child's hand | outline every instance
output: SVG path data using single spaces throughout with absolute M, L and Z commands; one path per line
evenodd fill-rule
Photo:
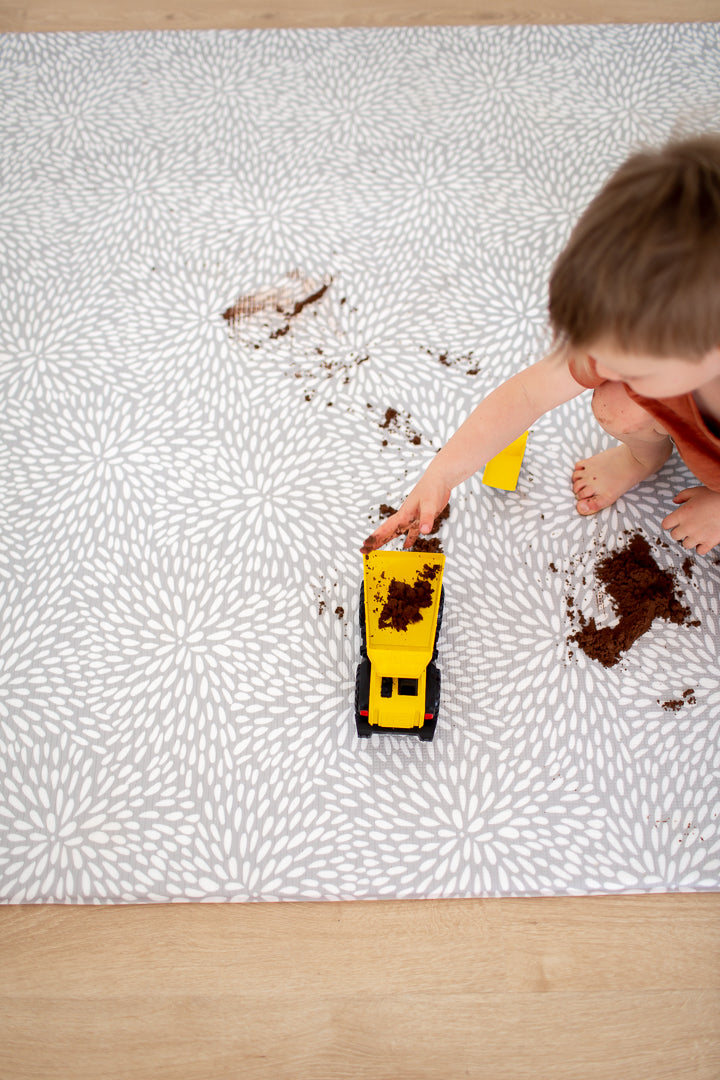
M 673 501 L 681 505 L 662 521 L 662 527 L 670 532 L 671 536 L 686 548 L 695 548 L 700 555 L 706 554 L 716 545 L 720 543 L 720 494 L 702 486 L 685 489 L 675 496 Z
M 450 498 L 451 488 L 443 483 L 435 483 L 423 477 L 397 512 L 380 525 L 364 542 L 360 550 L 365 554 L 380 548 L 396 537 L 408 533 L 403 546 L 405 550 L 412 548 L 421 533 L 426 534 L 430 533 L 436 518 L 446 506 Z

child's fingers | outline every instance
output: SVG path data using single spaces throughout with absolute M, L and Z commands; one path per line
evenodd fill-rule
M 398 511 L 379 526 L 364 542 L 360 550 L 364 554 L 376 550 L 402 534 L 407 534 L 404 546 L 405 551 L 413 547 L 420 534 L 428 535 L 431 531 L 438 511 L 434 504 L 425 502 L 418 507 L 417 501 L 412 499 Z
M 435 508 L 431 506 L 426 506 L 421 508 L 419 520 L 419 533 L 426 535 L 431 533 L 438 511 L 436 512 Z
M 692 496 L 694 492 L 698 490 L 697 488 L 688 488 L 680 492 L 673 498 L 673 502 L 680 504 L 685 502 L 689 500 Z
M 403 546 L 406 551 L 412 548 L 417 540 L 421 530 L 419 519 L 415 518 L 410 523 L 407 529 L 407 536 Z
M 373 532 L 370 536 L 366 538 L 360 550 L 364 554 L 376 550 L 392 540 L 406 531 L 406 524 L 398 513 L 390 517 Z
M 420 535 L 427 535 L 431 533 L 438 513 L 441 512 L 432 504 L 425 504 L 421 506 L 419 515 L 410 522 L 406 541 L 404 545 L 405 549 L 409 549 L 414 546 Z
M 367 554 L 381 547 L 392 538 L 392 534 L 385 536 L 381 530 L 377 530 L 365 539 L 360 549 L 361 554 Z

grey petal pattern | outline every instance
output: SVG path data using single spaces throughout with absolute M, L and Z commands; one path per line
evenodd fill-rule
M 686 130 L 720 126 L 720 26 L 483 27 L 0 36 L 0 761 L 0 899 L 6 903 L 458 897 L 698 890 L 719 888 L 720 565 L 714 556 L 694 559 L 684 592 L 699 626 L 656 625 L 609 671 L 568 644 L 567 593 L 589 615 L 603 602 L 591 576 L 595 557 L 638 528 L 655 543 L 671 497 L 692 479 L 679 459 L 596 519 L 576 516 L 568 488 L 573 462 L 606 445 L 583 396 L 535 425 L 516 493 L 494 492 L 475 477 L 458 488 L 444 533 L 446 601 L 439 660 L 443 681 L 440 721 L 432 745 L 391 735 L 359 744 L 352 717 L 362 563 L 356 550 L 386 502 L 397 503 L 480 396 L 542 351 L 546 341 L 546 276 L 576 217 L 611 170 L 635 147 Z M 661 564 L 680 572 L 687 553 L 670 544 L 653 548 Z M 222 317 L 241 297 L 251 298 L 236 319 Z

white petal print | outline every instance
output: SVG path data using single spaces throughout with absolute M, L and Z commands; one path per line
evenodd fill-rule
M 547 276 L 575 220 L 606 177 L 631 150 L 689 128 L 720 128 L 720 27 L 696 25 L 455 27 L 188 33 L 6 35 L 0 39 L 0 247 L 0 759 L 0 902 L 79 903 L 357 899 L 387 897 L 541 895 L 719 889 L 720 564 L 717 555 L 691 557 L 664 534 L 660 523 L 692 476 L 677 456 L 596 518 L 576 514 L 570 480 L 574 462 L 607 446 L 585 394 L 534 424 L 515 492 L 488 489 L 477 474 L 455 489 L 439 537 L 446 555 L 444 618 L 438 644 L 442 686 L 438 729 L 431 745 L 399 734 L 357 739 L 352 705 L 359 652 L 360 545 L 390 505 L 398 505 L 477 400 L 548 347 Z M 596 580 L 596 561 L 638 530 L 647 537 L 658 565 L 672 573 L 695 625 L 656 623 L 608 670 L 573 643 L 573 611 L 610 622 L 612 607 Z

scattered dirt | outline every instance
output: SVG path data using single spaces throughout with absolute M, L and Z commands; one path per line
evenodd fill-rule
M 464 368 L 467 375 L 472 376 L 477 375 L 481 369 L 479 363 L 473 359 L 473 350 L 463 355 L 455 357 L 451 356 L 448 350 L 442 351 L 439 353 L 426 347 L 423 351 L 428 355 L 437 359 L 442 366 L 449 368 Z
M 394 433 L 402 433 L 412 445 L 420 445 L 422 441 L 422 436 L 410 424 L 411 417 L 409 413 L 405 413 L 393 407 L 387 407 L 384 412 L 382 421 L 379 422 L 379 427 L 383 430 Z M 374 410 L 372 403 L 367 403 L 368 410 Z M 387 440 L 383 440 L 383 445 L 387 445 Z
M 310 307 L 316 317 L 318 313 L 317 307 L 333 284 L 334 278 L 328 275 L 322 282 L 306 276 L 299 270 L 294 270 L 285 276 L 277 286 L 241 296 L 221 316 L 229 325 L 233 338 L 248 349 L 261 350 L 289 333 L 295 320 Z M 303 381 L 303 398 L 310 403 L 329 379 L 347 386 L 353 370 L 370 359 L 369 355 L 360 351 L 348 351 L 336 347 L 330 350 L 314 345 L 300 358 L 297 350 L 284 358 L 288 365 L 286 375 Z M 339 302 L 341 306 L 347 302 L 347 297 L 342 297 Z
M 331 578 L 326 579 L 324 575 L 320 575 L 321 584 L 314 588 L 315 596 L 317 604 L 318 616 L 323 616 L 327 610 L 332 610 L 332 605 L 335 601 L 332 597 L 332 592 L 338 588 L 338 581 L 335 581 Z M 344 619 L 345 611 L 342 606 L 338 605 L 334 609 L 334 613 L 338 619 Z
M 699 620 L 692 620 L 689 608 L 680 599 L 677 572 L 660 568 L 654 559 L 647 539 L 638 532 L 629 535 L 627 545 L 601 557 L 595 566 L 595 578 L 609 599 L 618 621 L 612 626 L 598 627 L 594 617 L 587 619 L 574 606 L 572 598 L 566 597 L 568 615 L 576 620 L 580 628 L 568 638 L 568 643 L 575 643 L 590 657 L 608 668 L 617 664 L 638 638 L 646 633 L 657 618 L 664 619 L 677 625 L 699 626 Z
M 329 359 L 323 355 L 322 350 L 314 349 L 315 357 L 324 357 L 320 361 L 311 357 L 309 363 L 300 364 L 294 358 L 292 362 L 292 374 L 297 379 L 305 379 L 315 384 L 304 393 L 304 399 L 309 402 L 314 399 L 323 383 L 339 375 L 343 376 L 341 382 L 342 387 L 349 384 L 352 370 L 369 360 L 369 355 L 352 354 Z
M 677 712 L 686 704 L 691 705 L 696 704 L 695 692 L 693 688 L 688 688 L 683 693 L 681 698 L 664 701 L 661 706 L 664 710 L 669 711 Z M 658 698 L 658 705 L 660 703 Z
M 232 326 L 238 322 L 264 310 L 271 310 L 276 307 L 278 294 L 274 291 L 265 291 L 252 295 L 239 297 L 234 304 L 226 309 L 222 314 L 222 318 Z

